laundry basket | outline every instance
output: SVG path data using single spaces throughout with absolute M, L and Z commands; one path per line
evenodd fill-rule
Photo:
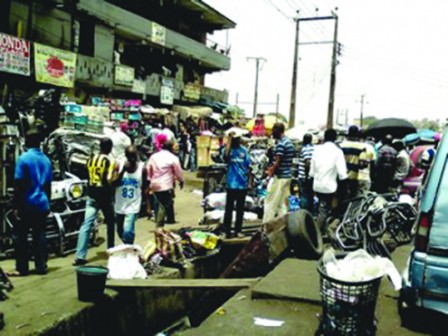
M 381 277 L 376 278 L 368 281 L 358 282 L 346 282 L 335 279 L 327 275 L 322 260 L 318 264 L 318 271 L 320 275 L 320 292 L 323 310 L 319 327 L 315 335 L 347 335 L 366 336 L 375 335 L 376 329 L 375 309 L 377 301 Z

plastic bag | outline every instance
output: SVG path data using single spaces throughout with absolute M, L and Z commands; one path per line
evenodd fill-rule
M 109 270 L 108 277 L 111 279 L 123 280 L 128 279 L 137 279 L 135 278 L 145 279 L 147 275 L 146 271 L 140 263 L 139 259 L 143 252 L 142 248 L 137 245 L 128 245 L 124 244 L 107 250 L 109 257 L 107 266 Z
M 327 274 L 331 277 L 338 280 L 349 282 L 359 282 L 372 280 L 387 274 L 393 285 L 395 290 L 402 289 L 401 276 L 391 260 L 377 256 L 374 257 L 368 254 L 365 250 L 361 249 L 349 253 L 342 259 L 337 259 L 333 249 L 330 249 L 325 252 L 322 260 Z
M 216 246 L 219 240 L 219 237 L 211 233 L 199 231 L 193 231 L 189 234 L 191 242 L 194 248 L 204 248 L 208 250 L 213 250 Z

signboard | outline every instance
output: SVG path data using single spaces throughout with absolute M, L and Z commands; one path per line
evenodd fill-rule
M 26 76 L 30 76 L 30 42 L 16 37 L 5 34 L 0 33 L 0 71 L 22 75 Z
M 201 86 L 198 84 L 190 83 L 188 83 L 184 86 L 183 93 L 185 99 L 196 101 L 200 99 L 201 91 Z
M 145 94 L 146 90 L 146 82 L 143 80 L 135 79 L 133 83 L 132 92 L 141 94 Z
M 36 82 L 46 83 L 58 86 L 70 88 L 74 87 L 76 63 L 77 54 L 71 52 L 35 43 L 34 44 L 35 70 Z
M 160 100 L 162 104 L 168 105 L 172 105 L 174 102 L 174 84 L 173 80 L 164 78 L 163 80 L 162 78 L 162 83 L 160 96 Z
M 159 23 L 153 22 L 152 21 L 151 28 L 151 41 L 155 43 L 159 44 L 163 46 L 165 45 L 166 34 L 166 30 L 164 26 L 157 24 Z
M 227 103 L 228 99 L 228 91 L 224 90 L 223 91 L 214 89 L 212 88 L 202 86 L 201 89 L 201 97 L 206 99 L 210 99 L 213 101 L 215 101 Z
M 114 83 L 118 85 L 133 87 L 134 82 L 135 72 L 134 68 L 126 66 L 121 65 L 117 65 L 115 66 L 114 79 Z

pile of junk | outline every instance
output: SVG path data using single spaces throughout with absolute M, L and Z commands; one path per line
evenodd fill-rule
M 0 257 L 4 258 L 10 257 L 13 252 L 12 230 L 15 219 L 11 212 L 14 187 L 14 175 L 15 163 L 20 154 L 25 151 L 25 135 L 27 131 L 33 128 L 39 129 L 45 136 L 43 147 L 44 151 L 52 161 L 53 169 L 53 175 L 51 205 L 51 213 L 47 219 L 46 228 L 49 252 L 59 255 L 66 255 L 75 249 L 80 227 L 84 218 L 87 187 L 85 163 L 92 152 L 99 150 L 99 140 L 106 135 L 59 128 L 64 109 L 63 103 L 65 99 L 58 89 L 45 90 L 23 102 L 16 102 L 11 96 L 4 107 L 0 108 L 0 159 L 2 163 L 0 167 Z M 95 242 L 99 225 L 95 225 L 91 238 L 91 243 Z M 32 239 L 30 234 L 29 241 Z

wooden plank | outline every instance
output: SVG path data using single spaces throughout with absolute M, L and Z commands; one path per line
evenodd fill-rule
M 244 279 L 162 279 L 158 280 L 150 279 L 115 280 L 108 280 L 106 286 L 106 287 L 111 288 L 168 288 L 220 288 L 238 289 L 250 287 L 259 281 L 259 278 L 246 278 Z

